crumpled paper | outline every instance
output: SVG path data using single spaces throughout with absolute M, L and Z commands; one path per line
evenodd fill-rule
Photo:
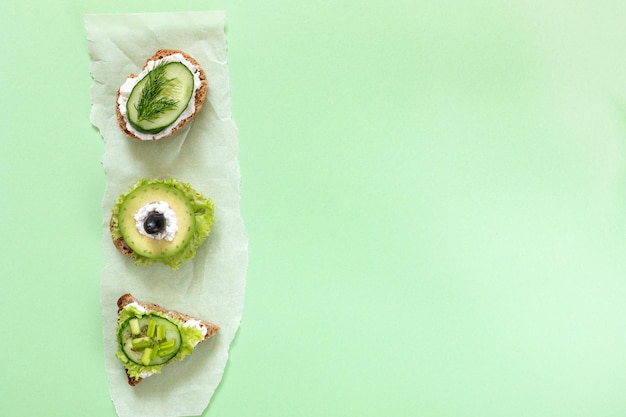
M 201 415 L 206 408 L 224 373 L 230 346 L 241 320 L 244 298 L 248 257 L 248 241 L 240 211 L 240 176 L 238 160 L 238 132 L 232 120 L 223 12 L 185 12 L 177 13 L 84 15 L 93 78 L 91 122 L 98 128 L 104 140 L 105 150 L 102 160 L 107 182 L 102 204 L 103 245 L 105 265 L 101 275 L 101 299 L 103 312 L 105 365 L 112 400 L 119 417 L 160 417 Z M 148 178 L 176 177 L 212 199 L 215 205 L 215 224 L 208 239 L 198 250 L 195 258 L 174 271 L 160 263 L 146 267 L 136 266 L 131 259 L 118 253 L 112 244 L 108 229 L 111 209 L 116 199 L 141 177 Z M 204 106 L 196 118 L 174 136 L 157 141 L 140 142 L 125 137 L 117 125 L 114 108 L 117 89 L 131 73 L 138 73 L 146 59 L 162 48 L 183 50 L 198 60 L 207 75 L 209 90 Z M 222 328 L 217 334 L 199 346 L 193 354 L 182 361 L 165 366 L 161 374 L 148 377 L 135 387 L 129 386 L 122 365 L 115 357 L 116 347 L 117 299 L 127 291 L 142 301 L 155 303 L 217 324 Z

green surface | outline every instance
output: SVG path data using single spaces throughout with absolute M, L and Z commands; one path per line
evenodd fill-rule
M 82 13 L 225 9 L 226 13 L 233 112 L 239 131 L 243 215 L 250 238 L 250 264 L 244 316 L 222 382 L 204 415 L 225 417 L 342 416 L 500 417 L 623 416 L 626 412 L 626 183 L 626 4 L 622 1 L 400 1 L 330 2 L 246 1 L 128 2 L 61 0 L 55 2 L 10 0 L 0 3 L 0 80 L 2 123 L 0 162 L 0 228 L 4 242 L 0 270 L 0 310 L 4 340 L 0 348 L 0 416 L 70 416 L 115 417 L 104 372 L 99 277 L 103 266 L 100 205 L 106 180 L 99 161 L 103 151 L 102 139 L 89 122 L 91 80 Z

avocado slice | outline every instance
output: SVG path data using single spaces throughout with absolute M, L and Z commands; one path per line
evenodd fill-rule
M 142 185 L 128 194 L 121 205 L 118 217 L 120 231 L 126 243 L 133 251 L 139 255 L 154 259 L 164 258 L 176 255 L 182 251 L 192 238 L 196 228 L 194 212 L 190 202 L 183 193 L 171 184 L 153 183 Z M 135 214 L 144 206 L 161 201 L 166 202 L 170 208 L 175 214 L 178 225 L 178 229 L 172 241 L 164 239 L 157 239 L 141 234 L 136 224 Z
M 214 206 L 212 201 L 193 189 L 187 184 L 174 179 L 162 180 L 156 179 L 150 180 L 142 179 L 132 186 L 127 194 L 121 196 L 114 205 L 110 224 L 111 236 L 117 248 L 123 253 L 134 258 L 136 264 L 147 265 L 154 262 L 163 263 L 175 269 L 194 256 L 197 248 L 205 241 L 208 236 L 213 223 Z M 149 222 L 155 219 L 150 215 L 143 225 L 144 229 L 140 230 L 140 223 L 135 216 L 141 209 L 153 205 L 153 203 L 165 203 L 175 215 L 178 230 L 170 239 L 162 238 L 156 238 L 151 229 L 160 222 Z M 122 245 L 126 250 L 119 249 Z

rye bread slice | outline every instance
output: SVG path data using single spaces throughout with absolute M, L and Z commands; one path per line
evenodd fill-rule
M 161 139 L 172 136 L 181 128 L 196 116 L 202 107 L 208 92 L 208 82 L 204 71 L 198 62 L 191 56 L 183 51 L 171 49 L 160 49 L 152 56 L 146 60 L 140 72 L 144 70 L 147 66 L 149 61 L 153 61 L 161 59 L 167 56 L 179 53 L 183 55 L 186 60 L 199 68 L 200 87 L 196 91 L 194 96 L 195 108 L 195 112 L 175 126 L 170 134 L 159 139 Z M 127 119 L 121 113 L 117 101 L 119 98 L 120 92 L 118 88 L 115 104 L 117 123 L 124 134 L 130 138 L 137 140 L 143 140 L 127 129 Z M 127 78 L 136 78 L 139 74 L 132 74 Z
M 126 306 L 132 303 L 136 303 L 149 311 L 153 311 L 161 313 L 171 318 L 183 321 L 193 320 L 197 320 L 202 327 L 206 328 L 207 332 L 204 338 L 200 343 L 205 341 L 217 333 L 220 329 L 220 327 L 212 323 L 172 310 L 168 310 L 156 304 L 138 301 L 134 296 L 129 293 L 126 293 L 119 298 L 117 302 L 118 309 L 118 313 Z M 129 385 L 134 386 L 141 382 L 145 378 L 134 378 L 129 375 L 127 370 L 125 369 Z
M 134 251 L 126 242 L 122 236 L 116 239 L 112 239 L 115 248 L 122 254 L 129 257 L 133 257 Z M 114 221 L 113 215 L 109 222 L 109 231 L 111 232 L 114 227 Z

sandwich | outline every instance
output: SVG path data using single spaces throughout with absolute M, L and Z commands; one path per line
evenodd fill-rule
M 131 74 L 118 90 L 115 109 L 118 125 L 124 134 L 132 139 L 153 141 L 172 136 L 195 117 L 202 107 L 208 92 L 208 83 L 205 73 L 199 63 L 190 55 L 180 50 L 162 49 L 146 60 L 139 74 Z
M 144 266 L 157 262 L 164 264 L 174 270 L 195 256 L 196 250 L 208 237 L 214 221 L 214 205 L 211 199 L 205 197 L 186 183 L 171 178 L 166 180 L 154 179 L 141 179 L 129 188 L 129 192 L 120 196 L 113 206 L 109 226 L 110 233 L 114 246 L 120 253 L 133 259 L 135 264 Z
M 172 310 L 168 310 L 158 305 L 139 301 L 132 294 L 128 293 L 121 296 L 117 301 L 118 311 L 118 324 L 116 330 L 118 345 L 116 356 L 121 362 L 124 368 L 129 385 L 134 386 L 140 383 L 145 378 L 160 373 L 165 365 L 182 360 L 193 353 L 199 345 L 217 333 L 220 329 L 218 325 Z

